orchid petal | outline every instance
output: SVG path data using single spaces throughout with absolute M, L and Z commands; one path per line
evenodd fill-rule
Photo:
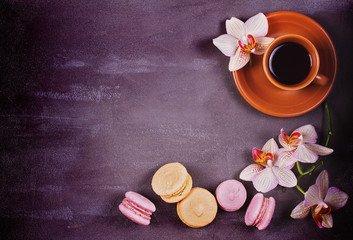
M 273 189 L 278 185 L 278 181 L 272 171 L 271 168 L 266 168 L 260 172 L 253 177 L 253 184 L 255 188 L 257 191 L 265 193 Z
M 313 185 L 309 187 L 309 188 L 305 194 L 304 206 L 307 207 L 313 206 L 318 204 L 322 202 L 324 200 L 320 198 L 319 193 L 319 187 L 317 185 Z
M 263 167 L 257 164 L 252 164 L 243 169 L 242 172 L 240 174 L 240 179 L 247 181 L 252 181 L 253 177 L 258 173 L 264 169 Z
M 274 154 L 270 152 L 266 153 L 262 150 L 260 150 L 255 147 L 254 147 L 252 151 L 253 158 L 255 162 L 265 167 L 267 164 L 268 160 L 271 160 L 271 163 L 274 159 Z
M 325 156 L 330 154 L 334 151 L 332 150 L 334 149 L 328 148 L 327 147 L 312 143 L 306 143 L 305 146 L 312 151 L 316 152 L 318 155 Z
M 301 144 L 303 143 L 303 137 L 301 133 L 296 131 L 294 133 L 293 131 L 289 138 L 289 143 L 292 147 L 296 147 Z
M 333 210 L 337 210 L 341 208 L 346 205 L 348 199 L 348 195 L 344 192 L 335 187 L 330 187 L 324 200 L 324 202 L 328 204 Z
M 305 147 L 307 146 L 304 145 L 299 145 L 295 151 L 292 156 L 298 160 L 299 161 L 305 163 L 315 163 L 318 159 L 318 154 L 315 152 Z
M 331 214 L 323 214 L 325 215 L 321 215 L 322 219 L 322 226 L 326 228 L 332 228 L 333 226 L 333 218 Z
M 268 160 L 271 160 L 271 164 L 274 160 L 274 154 L 271 152 L 269 152 L 265 154 L 264 159 L 265 159 L 267 164 Z
M 238 41 L 238 45 L 241 49 L 243 51 L 247 53 L 251 53 L 255 51 L 256 42 L 255 37 L 250 34 L 246 35 L 248 36 L 244 36 L 239 40 Z
M 283 127 L 281 130 L 281 132 L 278 137 L 279 143 L 285 148 L 291 150 L 292 148 L 287 142 L 288 135 L 283 131 Z
M 268 140 L 263 147 L 262 150 L 266 153 L 270 152 L 271 153 L 275 154 L 279 148 L 277 144 L 273 138 L 272 138 Z
M 252 150 L 252 152 L 253 158 L 255 162 L 259 162 L 263 160 L 264 156 L 265 155 L 263 150 L 257 149 L 255 146 Z
M 318 137 L 314 127 L 312 125 L 308 124 L 309 125 L 305 125 L 296 129 L 294 132 L 297 131 L 301 133 L 303 137 L 303 142 L 306 143 L 316 143 Z
M 297 161 L 297 159 L 292 156 L 295 150 L 288 151 L 287 149 L 283 148 L 282 148 L 277 151 L 277 161 L 275 162 L 275 166 L 277 166 L 283 168 L 291 169 Z
M 213 40 L 213 44 L 225 55 L 229 57 L 235 53 L 236 49 L 238 46 L 237 39 L 231 35 L 227 34 L 224 34 L 214 39 Z
M 309 214 L 311 206 L 310 208 L 310 206 L 306 207 L 304 205 L 304 201 L 303 201 L 297 205 L 292 211 L 291 215 L 290 216 L 294 219 L 300 219 L 304 218 Z
M 266 16 L 262 13 L 258 13 L 258 14 L 248 19 L 245 23 L 246 34 L 250 34 L 254 36 L 255 37 L 261 37 L 265 36 L 268 32 L 268 22 Z
M 258 37 L 260 38 L 256 38 L 256 42 L 254 54 L 259 55 L 260 55 L 264 54 L 266 49 L 270 43 L 274 40 L 274 38 L 264 37 Z
M 317 225 L 321 228 L 323 228 L 323 219 L 326 217 L 324 216 L 330 214 L 331 210 L 331 208 L 327 206 L 327 204 L 322 202 L 320 203 L 312 208 L 311 207 L 312 212 L 312 216 Z
M 314 183 L 318 186 L 319 190 L 319 195 L 320 199 L 324 199 L 326 195 L 328 190 L 329 182 L 328 174 L 326 170 L 323 170 L 319 175 L 316 180 L 316 183 Z
M 283 168 L 280 168 L 275 166 L 275 167 L 272 168 L 272 170 L 278 181 L 279 185 L 283 186 L 284 187 L 293 187 L 297 184 L 297 180 L 295 175 L 291 170 Z
M 233 16 L 230 20 L 226 20 L 226 32 L 231 35 L 233 36 L 238 40 L 242 38 L 242 37 L 246 35 L 244 22 L 234 17 Z
M 250 53 L 247 53 L 243 51 L 239 48 L 238 47 L 234 55 L 230 57 L 229 67 L 229 71 L 236 71 L 240 69 L 246 65 L 249 62 L 250 58 Z

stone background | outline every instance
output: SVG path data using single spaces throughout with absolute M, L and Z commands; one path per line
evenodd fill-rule
M 225 20 L 233 16 L 245 20 L 259 12 L 267 13 L 283 10 L 300 12 L 314 19 L 326 29 L 336 46 L 339 67 L 336 82 L 328 98 L 334 130 L 330 145 L 335 151 L 313 175 L 304 177 L 300 182 L 304 190 L 314 182 L 321 169 L 328 169 L 331 184 L 353 196 L 353 171 L 352 82 L 353 0 L 334 1 L 330 0 L 312 1 L 299 0 L 285 1 L 212 1 L 132 0 L 128 1 L 100 0 L 58 0 L 17 1 L 3 0 L 0 4 L 0 218 L 1 239 L 351 239 L 353 203 L 350 198 L 345 208 L 333 213 L 334 229 L 318 229 L 311 216 L 301 220 L 290 219 L 291 210 L 304 198 L 294 187 L 283 193 L 280 186 L 265 195 L 275 197 L 277 206 L 270 226 L 264 232 L 244 225 L 245 210 L 255 192 L 251 182 L 243 182 L 249 195 L 245 204 L 238 212 L 230 213 L 219 210 L 214 222 L 204 228 L 192 229 L 183 224 L 177 216 L 175 204 L 166 204 L 152 190 L 150 183 L 154 172 L 165 163 L 178 161 L 185 165 L 193 178 L 194 186 L 205 187 L 213 193 L 220 182 L 232 178 L 239 179 L 239 172 L 252 161 L 251 148 L 261 148 L 270 137 L 276 138 L 282 126 L 289 132 L 300 126 L 310 123 L 314 125 L 319 135 L 319 142 L 323 143 L 326 137 L 327 123 L 323 105 L 300 117 L 280 118 L 266 115 L 252 108 L 240 95 L 227 68 L 228 60 L 212 43 L 212 39 L 225 32 Z M 125 218 L 116 208 L 128 190 L 139 192 L 153 201 L 157 208 L 148 227 L 137 225 Z

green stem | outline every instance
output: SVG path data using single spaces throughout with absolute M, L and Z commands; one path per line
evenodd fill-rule
M 322 159 L 314 165 L 307 171 L 303 172 L 298 161 L 296 163 L 299 175 L 297 179 L 297 182 L 304 176 L 309 174 L 309 175 L 319 166 L 324 164 L 324 158 L 320 158 Z M 332 129 L 332 122 L 330 112 L 327 101 L 325 101 L 325 109 L 327 117 L 328 125 L 328 133 L 325 144 L 325 147 L 327 147 L 330 141 L 332 134 L 333 134 Z M 297 183 L 296 188 L 302 193 L 305 194 L 305 193 L 299 185 Z
M 311 174 L 315 169 L 321 165 L 323 165 L 323 159 L 322 159 L 318 162 L 307 171 L 302 174 L 303 175 Z
M 299 185 L 296 185 L 296 187 L 304 196 L 305 194 L 305 193 Z
M 297 179 L 297 182 L 299 182 L 299 180 L 305 175 L 299 175 Z
M 298 171 L 300 175 L 304 175 L 302 171 L 298 160 L 296 163 L 296 164 Z
M 328 135 L 325 143 L 325 147 L 327 147 L 331 138 L 332 134 L 333 134 L 332 129 L 332 124 L 330 112 L 327 101 L 325 101 L 325 108 L 327 116 L 328 122 Z

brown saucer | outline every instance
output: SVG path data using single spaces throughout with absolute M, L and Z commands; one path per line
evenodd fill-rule
M 335 48 L 327 32 L 314 20 L 302 14 L 289 11 L 280 11 L 267 14 L 269 29 L 267 36 L 272 37 L 277 37 L 284 34 L 292 33 L 302 35 L 311 41 L 316 47 L 319 53 L 320 59 L 320 67 L 319 72 L 328 77 L 329 81 L 327 85 L 321 86 L 313 83 L 301 90 L 293 91 L 282 90 L 272 85 L 266 77 L 262 65 L 262 55 L 258 56 L 253 54 L 251 55 L 252 67 L 248 64 L 242 69 L 233 72 L 234 81 L 239 91 L 248 103 L 261 112 L 274 116 L 281 117 L 292 117 L 301 115 L 310 111 L 317 107 L 328 95 L 332 88 L 336 77 L 337 67 L 337 60 Z

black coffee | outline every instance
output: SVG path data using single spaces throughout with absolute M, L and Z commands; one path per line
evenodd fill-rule
M 312 63 L 310 54 L 307 51 L 303 46 L 297 43 L 291 42 L 287 42 L 277 46 L 271 53 L 269 59 L 269 69 L 273 77 L 279 82 L 286 85 L 293 85 L 299 83 L 306 78 L 310 71 Z

